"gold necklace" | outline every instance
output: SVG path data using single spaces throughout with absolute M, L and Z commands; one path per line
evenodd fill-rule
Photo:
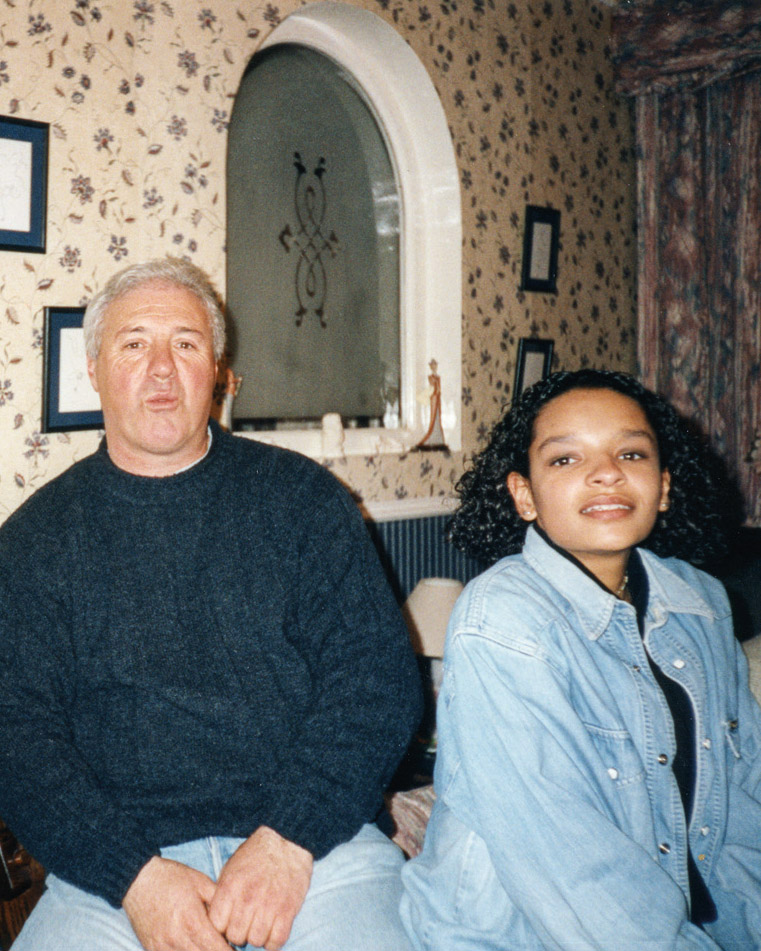
M 615 590 L 614 595 L 617 598 L 623 600 L 629 600 L 626 596 L 628 594 L 627 590 L 628 582 L 628 573 L 625 573 L 623 580 L 619 587 Z

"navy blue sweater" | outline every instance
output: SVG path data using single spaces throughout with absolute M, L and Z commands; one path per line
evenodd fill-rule
M 0 815 L 47 870 L 118 905 L 140 868 L 160 847 L 209 835 L 247 836 L 264 824 L 320 857 L 376 816 L 384 790 L 420 716 L 418 677 L 405 629 L 356 506 L 332 475 L 304 457 L 225 434 L 216 425 L 210 455 L 189 471 L 164 479 L 131 476 L 112 465 L 104 446 L 41 489 L 0 528 Z

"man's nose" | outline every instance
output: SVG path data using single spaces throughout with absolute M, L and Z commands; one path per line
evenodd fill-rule
M 175 371 L 175 366 L 171 344 L 156 343 L 151 351 L 150 374 L 158 379 L 163 380 L 171 378 Z

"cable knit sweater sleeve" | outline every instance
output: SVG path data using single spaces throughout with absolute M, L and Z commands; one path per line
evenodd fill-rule
M 376 816 L 385 787 L 408 742 L 419 715 L 419 685 L 408 637 L 355 504 L 330 474 L 307 459 L 215 431 L 211 453 L 192 470 L 167 479 L 144 479 L 118 471 L 103 448 L 44 487 L 0 528 L 0 814 L 47 870 L 118 905 L 141 866 L 164 846 L 208 835 L 246 836 L 266 824 L 320 857 Z

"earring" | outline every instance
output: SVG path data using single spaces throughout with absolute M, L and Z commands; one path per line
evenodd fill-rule
M 669 503 L 666 499 L 660 502 L 659 509 L 662 513 L 663 512 L 667 511 L 669 508 Z

